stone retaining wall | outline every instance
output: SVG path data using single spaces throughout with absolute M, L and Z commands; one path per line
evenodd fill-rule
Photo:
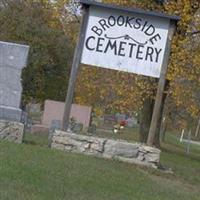
M 157 168 L 160 158 L 160 150 L 152 147 L 146 146 L 142 144 L 138 143 L 129 143 L 123 140 L 113 140 L 104 138 L 100 138 L 76 134 L 69 132 L 65 132 L 57 130 L 53 133 L 52 139 L 51 148 L 54 148 L 70 152 L 82 153 L 110 159 L 114 159 L 130 163 L 133 163 L 152 167 Z
M 16 142 L 18 143 L 22 143 L 23 136 L 24 126 L 22 123 L 9 121 L 4 120 L 0 120 L 0 139 L 3 139 Z

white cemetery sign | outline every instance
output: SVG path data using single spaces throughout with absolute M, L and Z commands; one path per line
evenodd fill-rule
M 124 11 L 113 10 L 106 8 L 90 6 L 89 11 L 89 16 L 81 62 L 84 64 L 97 66 L 112 69 L 135 73 L 153 77 L 159 77 L 163 60 L 167 38 L 170 21 L 170 18 L 163 18 L 137 13 L 128 13 Z
M 152 146 L 159 118 L 165 84 L 165 79 L 170 51 L 171 40 L 175 29 L 175 24 L 180 18 L 176 16 L 170 16 L 162 13 L 148 12 L 143 10 L 124 8 L 96 2 L 88 0 L 80 0 L 84 8 L 84 13 L 80 33 L 75 52 L 68 88 L 63 119 L 63 130 L 67 129 L 69 122 L 70 111 L 71 107 L 78 68 L 80 63 L 90 65 L 129 72 L 159 78 L 158 88 L 149 133 L 147 144 Z

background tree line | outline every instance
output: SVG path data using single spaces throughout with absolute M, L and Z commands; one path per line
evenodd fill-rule
M 1 0 L 0 13 L 0 40 L 10 42 L 14 42 L 22 44 L 26 44 L 30 46 L 30 49 L 27 68 L 23 71 L 23 99 L 24 103 L 34 100 L 35 101 L 42 101 L 46 99 L 64 100 L 67 88 L 67 82 L 70 70 L 70 62 L 72 57 L 73 45 L 63 30 L 62 25 L 59 19 L 55 17 L 53 6 L 47 1 L 42 1 L 9 0 Z

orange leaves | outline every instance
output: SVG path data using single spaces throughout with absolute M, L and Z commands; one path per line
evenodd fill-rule
M 169 94 L 173 98 L 173 102 L 176 106 L 184 108 L 193 115 L 197 115 L 200 106 L 198 98 L 200 98 L 198 93 L 200 85 L 200 48 L 194 49 L 194 44 L 186 34 L 188 31 L 192 21 L 194 20 L 194 16 L 199 4 L 197 0 L 171 0 L 166 2 L 163 7 L 154 0 L 133 1 L 123 0 L 106 0 L 103 2 L 122 5 L 129 7 L 136 7 L 151 10 L 157 10 L 161 11 L 165 10 L 169 14 L 177 15 L 181 16 L 181 20 L 178 24 L 177 31 L 173 39 L 171 50 L 171 54 L 167 77 L 170 82 L 170 90 Z M 79 74 L 76 89 L 76 102 L 91 105 L 97 110 L 103 112 L 107 110 L 111 111 L 114 110 L 122 111 L 131 110 L 136 110 L 140 109 L 145 98 L 149 97 L 154 98 L 157 85 L 157 81 L 154 79 L 127 73 L 92 67 L 86 66 L 82 66 Z M 195 16 L 195 31 L 200 29 L 200 17 Z
M 102 112 L 111 111 L 125 112 L 132 110 L 138 110 L 140 109 L 145 98 L 149 96 L 153 97 L 154 95 L 155 89 L 157 86 L 155 79 L 118 71 L 111 70 L 89 66 L 82 66 L 79 73 L 76 86 L 75 99 L 76 103 L 83 104 L 92 105 L 97 111 L 100 107 Z
M 110 110 L 110 111 L 115 110 L 119 111 L 136 108 L 140 102 L 135 100 L 139 93 L 135 86 L 135 76 L 132 74 L 100 68 L 87 66 L 82 66 L 78 76 L 76 87 L 76 97 L 75 99 L 77 103 L 83 104 L 87 104 L 91 105 L 95 108 L 101 107 L 103 111 Z
M 193 116 L 197 116 L 200 106 L 199 86 L 200 64 L 199 54 L 200 52 L 200 40 L 196 38 L 197 36 L 188 35 L 184 33 L 190 32 L 189 33 L 195 30 L 199 30 L 198 27 L 200 27 L 200 16 L 196 15 L 199 11 L 194 10 L 198 8 L 196 5 L 197 1 L 193 0 L 173 1 L 173 0 L 166 4 L 165 9 L 170 13 L 175 13 L 181 16 L 181 20 L 178 24 L 177 32 L 175 36 L 173 41 L 171 55 L 170 64 L 168 70 L 168 78 L 170 81 L 170 93 L 172 96 L 176 105 L 185 109 L 189 113 Z

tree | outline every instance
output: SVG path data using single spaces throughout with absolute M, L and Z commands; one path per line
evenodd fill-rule
M 78 79 L 76 91 L 76 96 L 75 100 L 79 103 L 88 103 L 97 108 L 101 107 L 103 112 L 107 111 L 114 112 L 126 112 L 135 110 L 138 111 L 142 109 L 143 113 L 141 115 L 140 125 L 141 141 L 146 142 L 151 116 L 156 86 L 156 82 L 153 78 L 149 78 L 127 73 L 117 72 L 112 71 L 103 69 L 89 69 L 89 67 L 84 67 L 81 69 L 85 72 L 80 73 Z M 137 6 L 142 8 L 146 6 L 150 9 L 161 6 L 151 0 L 151 4 L 146 1 L 140 1 L 140 3 L 135 1 L 105 1 L 111 3 L 115 3 L 128 6 Z M 147 118 L 146 115 L 145 110 L 149 110 Z M 144 102 L 145 106 L 142 106 Z M 101 78 L 102 74 L 104 76 Z M 97 102 L 101 101 L 101 103 Z M 98 93 L 95 92 L 98 91 Z
M 178 27 L 173 41 L 171 57 L 167 78 L 169 81 L 169 86 L 165 96 L 170 99 L 170 108 L 175 106 L 181 109 L 184 109 L 192 115 L 193 117 L 198 115 L 199 111 L 199 79 L 198 79 L 200 70 L 199 69 L 199 48 L 191 53 L 191 50 L 183 47 L 188 45 L 186 33 L 193 17 L 196 19 L 195 13 L 199 6 L 199 2 L 194 0 L 174 1 L 172 0 L 159 2 L 157 1 L 145 1 L 147 0 L 139 1 L 113 0 L 108 0 L 104 2 L 119 4 L 127 6 L 131 6 L 153 10 L 164 11 L 170 14 L 176 14 L 181 16 L 181 21 L 178 23 Z M 143 107 L 142 111 L 145 112 L 140 116 L 146 116 L 146 110 L 149 110 L 148 114 L 150 114 L 153 108 L 152 103 L 155 97 L 156 85 L 156 81 L 153 81 L 144 77 L 143 78 L 132 75 L 130 78 L 134 80 L 133 91 L 138 91 L 134 93 L 127 92 L 126 88 L 130 88 L 130 84 L 126 84 L 121 77 L 121 81 L 120 85 L 123 85 L 123 91 L 114 81 L 116 76 L 114 72 L 108 75 L 108 79 L 111 79 L 107 85 L 108 89 L 112 87 L 112 91 L 118 91 L 113 95 L 114 99 L 108 103 L 104 97 L 104 100 L 101 104 L 112 107 L 118 110 L 120 110 L 117 103 L 120 100 L 118 93 L 126 99 L 130 97 L 131 101 L 125 105 L 127 109 L 130 108 L 136 98 L 137 102 L 132 109 L 140 109 Z M 83 76 L 78 83 L 76 95 L 76 101 L 81 102 L 83 93 L 79 92 L 84 87 L 89 87 L 95 88 L 94 90 L 90 90 L 90 97 L 96 93 L 95 82 L 88 82 L 91 78 L 88 80 L 87 77 L 96 77 L 97 70 L 90 70 L 80 75 Z M 105 85 L 99 81 L 95 81 L 98 86 L 98 94 L 101 94 L 101 84 L 104 91 L 105 91 Z M 149 126 L 149 120 L 146 120 L 146 123 L 142 123 L 145 118 L 141 119 L 141 125 L 145 125 L 147 130 Z M 159 145 L 159 126 L 155 140 L 155 144 Z M 148 132 L 146 131 L 142 127 L 140 128 L 142 135 L 146 137 Z M 92 100 L 84 96 L 85 99 L 84 102 Z M 84 80 L 87 80 L 88 86 L 84 85 Z M 107 91 L 103 94 L 109 96 Z M 155 82 L 153 86 L 151 82 Z M 161 114 L 160 120 L 161 122 L 162 112 Z M 198 30 L 194 33 L 197 34 Z M 90 83 L 94 84 L 90 86 Z M 105 76 L 104 83 L 106 78 Z
M 166 9 L 175 12 L 180 15 L 182 19 L 178 25 L 178 29 L 173 45 L 170 65 L 169 68 L 168 78 L 170 81 L 170 95 L 169 97 L 173 99 L 175 105 L 185 111 L 193 117 L 196 118 L 199 116 L 200 109 L 200 98 L 199 91 L 200 81 L 199 83 L 200 63 L 199 54 L 200 50 L 200 46 L 198 30 L 200 30 L 200 20 L 199 16 L 200 10 L 200 2 L 194 0 L 192 1 L 186 0 L 182 2 L 169 1 L 171 2 L 167 5 L 166 4 Z
M 58 100 L 64 100 L 67 86 L 67 80 L 69 75 L 70 63 L 72 55 L 72 50 L 73 48 L 62 29 L 62 25 L 58 19 L 54 17 L 54 11 L 51 5 L 46 1 L 36 1 L 6 0 L 1 0 L 2 5 L 0 15 L 1 32 L 0 33 L 0 40 L 13 42 L 30 45 L 30 50 L 27 68 L 23 71 L 23 100 L 26 102 L 31 100 L 38 101 L 42 101 L 48 98 Z
M 46 98 L 51 98 L 59 100 L 64 100 L 67 83 L 67 76 L 69 73 L 69 64 L 72 47 L 75 43 L 79 25 L 79 20 L 76 16 L 70 21 L 67 5 L 68 0 L 59 0 L 50 4 L 48 0 L 44 1 L 1 0 L 0 9 L 0 18 L 1 28 L 0 39 L 5 40 L 31 44 L 31 48 L 29 65 L 24 73 L 24 98 L 27 100 L 31 98 L 42 100 Z M 200 29 L 198 19 L 199 0 L 170 0 L 166 1 L 154 0 L 106 0 L 103 2 L 118 4 L 130 7 L 142 8 L 148 10 L 154 10 L 167 12 L 169 14 L 176 14 L 181 16 L 181 20 L 178 24 L 177 30 L 172 45 L 171 57 L 169 67 L 167 78 L 169 81 L 169 86 L 166 92 L 167 99 L 164 110 L 166 115 L 173 115 L 174 109 L 182 112 L 185 119 L 189 113 L 193 117 L 199 116 L 200 100 L 199 88 L 200 84 L 199 78 L 200 72 L 200 62 L 199 55 L 200 51 L 198 34 Z M 97 68 L 92 68 L 88 66 L 81 66 L 76 87 L 75 102 L 82 104 L 90 104 L 99 112 L 114 112 L 118 111 L 125 112 L 132 110 L 141 111 L 141 126 L 140 130 L 141 136 L 141 141 L 145 142 L 147 137 L 150 118 L 153 107 L 153 103 L 157 86 L 155 79 L 136 75 Z M 159 144 L 159 126 L 155 140 L 155 144 Z M 68 42 L 67 38 L 70 38 L 70 43 Z M 56 81 L 56 85 L 51 83 Z M 149 116 L 146 115 L 147 109 Z

